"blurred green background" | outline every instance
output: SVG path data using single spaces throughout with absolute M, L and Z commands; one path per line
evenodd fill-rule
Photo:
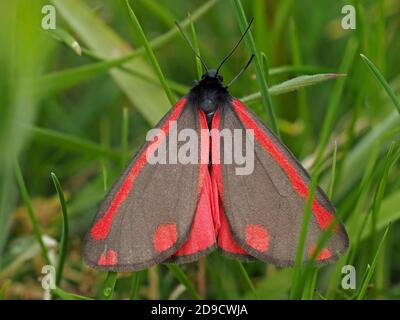
M 349 233 L 351 243 L 350 252 L 335 264 L 318 269 L 281 269 L 259 262 L 243 264 L 222 257 L 216 252 L 198 262 L 174 268 L 162 265 L 134 274 L 107 274 L 89 269 L 82 261 L 82 240 L 106 191 L 144 140 L 146 133 L 171 106 L 157 76 L 138 30 L 131 21 L 125 1 L 70 0 L 0 1 L 0 299 L 41 299 L 45 296 L 40 281 L 46 254 L 64 272 L 52 297 L 67 299 L 99 298 L 184 299 L 195 297 L 217 299 L 285 299 L 289 298 L 320 299 L 400 299 L 400 214 L 399 143 L 400 105 L 395 94 L 400 87 L 399 59 L 400 41 L 399 23 L 400 3 L 395 0 L 355 1 L 265 0 L 241 1 L 248 19 L 255 17 L 252 33 L 273 102 L 267 106 L 259 93 L 266 89 L 260 83 L 254 64 L 230 90 L 233 95 L 243 99 L 267 123 L 272 122 L 266 111 L 272 106 L 282 139 L 307 168 L 314 168 L 317 159 L 319 183 L 330 194 Z M 209 66 L 217 66 L 241 35 L 239 0 L 135 0 L 130 2 L 172 91 L 177 98 L 183 95 L 198 77 L 195 58 L 174 25 L 175 20 L 181 21 L 192 41 L 198 42 L 201 54 Z M 243 43 L 222 69 L 225 80 L 233 79 L 252 53 Z M 342 6 L 352 4 L 357 11 L 356 30 L 344 30 L 341 26 Z M 353 264 L 357 273 L 356 289 L 345 290 L 341 287 L 342 265 Z M 55 5 L 56 30 L 42 30 L 43 5 Z M 51 172 L 55 173 L 61 184 L 66 203 L 64 210 L 52 179 Z M 360 53 L 369 58 L 380 72 L 377 79 Z M 69 238 L 65 237 L 67 221 Z

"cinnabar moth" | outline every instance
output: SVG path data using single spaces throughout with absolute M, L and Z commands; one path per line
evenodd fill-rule
M 114 185 L 101 205 L 85 241 L 84 256 L 87 263 L 94 268 L 117 271 L 132 271 L 145 268 L 161 262 L 171 262 L 184 263 L 194 261 L 218 247 L 222 253 L 230 257 L 245 260 L 257 259 L 281 266 L 290 266 L 294 264 L 305 203 L 309 190 L 310 178 L 306 171 L 282 142 L 241 102 L 230 95 L 219 72 L 222 65 L 233 52 L 246 33 L 216 70 L 208 70 L 205 63 L 201 60 L 206 71 L 190 92 L 177 103 L 156 126 L 162 133 L 144 144 Z M 221 163 L 215 159 L 221 159 L 225 150 L 220 135 L 202 136 L 202 129 L 207 131 L 213 129 L 253 129 L 255 159 L 253 173 L 249 175 L 236 175 L 234 165 Z M 189 127 L 197 132 L 199 150 L 198 163 L 157 165 L 148 164 L 146 152 L 155 150 L 164 142 L 168 149 L 170 138 L 170 125 L 175 121 L 178 132 Z M 321 234 L 335 219 L 335 209 L 321 188 L 317 188 L 312 203 L 312 216 L 308 227 L 303 260 L 309 259 L 315 249 Z M 335 261 L 348 247 L 348 237 L 342 224 L 338 223 L 325 247 L 321 250 L 316 259 L 319 264 Z M 239 75 L 241 75 L 250 63 L 250 59 Z M 209 159 L 210 164 L 204 163 L 203 159 Z M 184 142 L 178 142 L 178 147 Z

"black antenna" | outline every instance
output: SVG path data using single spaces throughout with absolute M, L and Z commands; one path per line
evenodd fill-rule
M 234 47 L 230 52 L 222 61 L 217 69 L 216 73 L 218 74 L 219 71 L 222 66 L 230 57 L 235 51 L 242 41 L 249 30 L 253 22 L 254 18 L 252 18 L 249 23 L 245 31 L 242 35 L 241 37 Z
M 252 55 L 244 67 L 229 83 L 226 87 L 227 88 L 228 88 L 241 77 L 241 76 L 247 69 L 250 65 L 255 55 L 253 53 Z
M 196 51 L 188 38 L 184 32 L 180 25 L 176 20 L 175 23 L 185 40 L 197 58 L 199 58 L 199 59 L 203 66 L 206 72 L 208 69 L 204 61 L 198 52 L 196 52 Z

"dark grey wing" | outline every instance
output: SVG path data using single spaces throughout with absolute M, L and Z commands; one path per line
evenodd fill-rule
M 196 109 L 186 103 L 186 99 L 182 99 L 160 122 L 157 126 L 162 134 L 151 142 L 146 142 L 111 189 L 101 205 L 85 241 L 84 256 L 88 265 L 98 269 L 120 271 L 131 271 L 146 268 L 154 264 L 164 261 L 178 250 L 188 239 L 199 196 L 199 189 L 200 167 L 198 163 L 182 165 L 178 163 L 174 164 L 170 163 L 153 165 L 148 162 L 146 155 L 148 151 L 154 152 L 155 148 L 164 141 L 168 147 L 171 135 L 170 125 L 176 120 L 177 132 L 186 128 L 192 128 L 198 132 L 200 128 L 199 115 Z M 177 148 L 184 142 L 178 142 Z
M 220 109 L 220 130 L 248 129 L 252 130 L 242 135 L 242 144 L 246 144 L 246 137 L 253 136 L 254 156 L 254 167 L 252 173 L 247 175 L 238 175 L 236 164 L 221 164 L 219 169 L 215 170 L 219 176 L 220 192 L 226 217 L 229 223 L 233 237 L 236 243 L 249 254 L 263 261 L 273 263 L 280 266 L 290 266 L 294 264 L 300 229 L 302 224 L 305 202 L 307 198 L 310 179 L 306 171 L 287 148 L 282 143 L 244 104 L 237 100 L 233 100 L 232 104 L 226 105 Z M 312 207 L 312 216 L 309 223 L 303 260 L 308 259 L 312 255 L 321 234 L 335 219 L 334 214 L 335 210 L 322 189 L 318 188 L 314 197 Z M 326 245 L 320 252 L 317 258 L 319 263 L 327 263 L 334 260 L 348 248 L 348 237 L 343 225 L 339 224 Z M 220 139 L 220 146 L 221 159 L 224 151 L 224 140 Z

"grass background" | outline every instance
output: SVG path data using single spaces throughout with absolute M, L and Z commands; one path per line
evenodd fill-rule
M 17 0 L 0 2 L 0 151 L 0 299 L 40 299 L 44 297 L 40 282 L 42 266 L 49 261 L 57 267 L 57 289 L 52 291 L 53 298 L 70 299 L 103 298 L 164 299 L 206 298 L 217 299 L 301 299 L 400 299 L 400 213 L 399 144 L 400 104 L 396 94 L 400 88 L 399 62 L 399 21 L 400 4 L 396 0 L 361 1 L 298 1 L 178 0 L 131 0 L 132 11 L 127 10 L 126 1 L 52 0 L 57 16 L 57 30 L 47 31 L 41 30 L 42 8 L 48 1 Z M 314 184 L 318 182 L 330 194 L 349 233 L 351 244 L 349 252 L 335 264 L 317 270 L 312 266 L 278 269 L 260 262 L 241 264 L 214 253 L 196 263 L 185 265 L 160 265 L 141 272 L 121 274 L 92 271 L 82 263 L 82 239 L 106 191 L 143 141 L 146 133 L 170 107 L 171 102 L 184 94 L 198 77 L 198 63 L 173 24 L 180 20 L 209 66 L 216 66 L 236 42 L 246 25 L 245 17 L 255 19 L 251 34 L 222 69 L 225 80 L 233 79 L 252 52 L 257 55 L 254 64 L 230 90 L 233 95 L 243 99 L 265 122 L 279 130 L 282 139 L 312 173 Z M 341 290 L 342 265 L 354 264 L 357 274 L 357 290 Z M 357 10 L 357 30 L 341 29 L 342 6 L 350 2 Z M 306 206 L 305 221 L 309 213 Z

